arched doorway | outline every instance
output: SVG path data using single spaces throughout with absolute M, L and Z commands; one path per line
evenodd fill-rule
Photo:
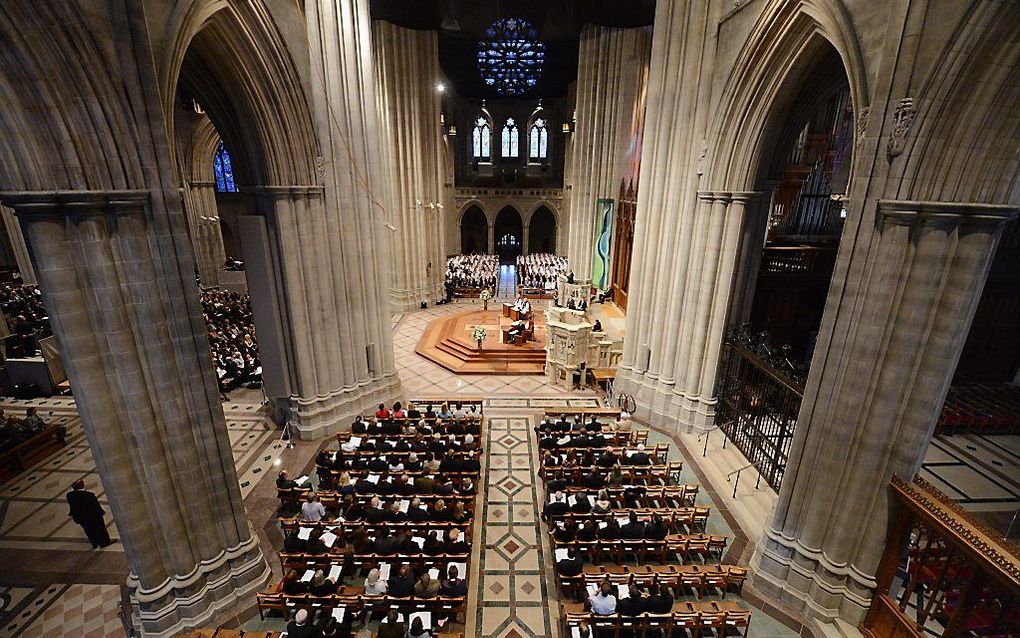
M 512 206 L 506 206 L 497 215 L 494 228 L 494 245 L 496 254 L 500 256 L 500 262 L 510 264 L 515 262 L 517 256 L 522 255 L 523 245 L 523 223 L 520 213 Z
M 473 205 L 465 211 L 461 221 L 461 254 L 488 253 L 488 222 L 484 213 L 477 205 Z
M 543 205 L 534 212 L 530 220 L 528 238 L 528 253 L 555 253 L 556 245 L 556 221 L 555 217 L 549 208 Z

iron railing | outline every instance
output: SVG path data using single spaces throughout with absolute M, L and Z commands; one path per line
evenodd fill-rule
M 725 343 L 717 416 L 720 427 L 729 439 L 759 471 L 761 476 L 777 492 L 785 470 L 803 394 L 803 385 L 786 374 L 776 365 L 750 349 L 750 344 L 742 344 L 732 337 Z

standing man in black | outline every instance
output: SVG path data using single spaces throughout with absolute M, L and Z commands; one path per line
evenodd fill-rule
M 96 496 L 93 492 L 85 490 L 84 480 L 79 479 L 72 484 L 72 490 L 65 495 L 69 505 L 69 516 L 83 528 L 91 543 L 93 548 L 110 546 L 114 541 L 110 539 L 105 523 L 104 517 L 105 513 Z

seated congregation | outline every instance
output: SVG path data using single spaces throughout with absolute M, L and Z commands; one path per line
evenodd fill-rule
M 710 508 L 697 505 L 698 484 L 681 484 L 682 462 L 668 462 L 669 444 L 647 445 L 648 430 L 618 427 L 619 411 L 596 409 L 570 413 L 549 411 L 536 429 L 543 455 L 540 473 L 547 497 L 542 516 L 548 523 L 548 539 L 555 558 L 556 581 L 563 598 L 561 636 L 623 637 L 725 635 L 730 632 L 747 634 L 751 612 L 738 602 L 725 600 L 727 593 L 740 591 L 747 575 L 746 569 L 722 563 L 728 538 L 706 532 Z
M 336 443 L 320 451 L 315 458 L 314 482 L 309 475 L 293 479 L 282 471 L 276 480 L 281 513 L 277 521 L 286 538 L 279 556 L 284 578 L 257 596 L 260 614 L 279 613 L 289 620 L 288 635 L 299 625 L 312 628 L 313 633 L 296 635 L 318 636 L 335 629 L 342 635 L 350 635 L 352 624 L 378 622 L 378 636 L 432 635 L 457 624 L 466 604 L 481 452 L 479 443 L 484 430 L 481 400 L 414 404 L 381 405 L 373 416 L 356 418 L 349 431 L 338 433 Z
M 468 255 L 455 255 L 448 258 L 445 274 L 445 284 L 448 298 L 467 296 L 476 296 L 483 289 L 491 290 L 496 286 L 499 264 L 499 258 L 494 255 L 472 254 Z

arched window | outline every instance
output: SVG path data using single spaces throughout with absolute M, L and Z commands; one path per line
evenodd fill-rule
M 529 159 L 533 161 L 540 161 L 548 158 L 548 130 L 546 120 L 540 117 L 534 119 L 529 131 Z
M 234 175 L 230 156 L 222 141 L 217 148 L 214 157 L 214 172 L 217 192 L 237 192 L 237 187 L 234 179 Z
M 519 157 L 519 135 L 518 128 L 513 118 L 508 118 L 502 130 L 501 136 L 502 146 L 502 157 L 507 158 L 515 158 Z
M 480 115 L 476 120 L 472 135 L 472 159 L 486 161 L 491 158 L 491 129 L 487 119 Z

